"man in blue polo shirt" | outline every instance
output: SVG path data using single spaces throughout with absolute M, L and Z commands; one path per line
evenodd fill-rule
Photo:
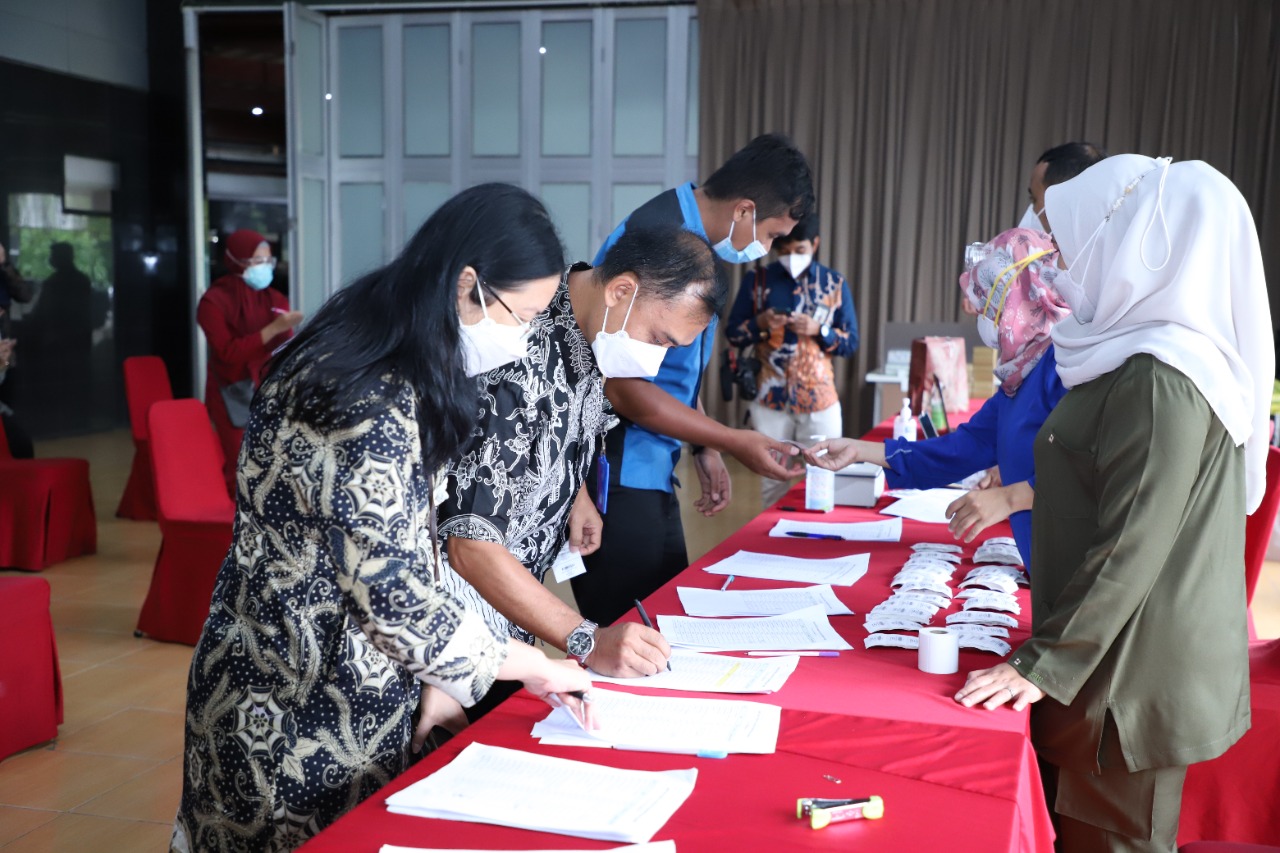
M 701 379 L 711 353 L 717 323 L 716 317 L 693 345 L 668 350 L 656 379 L 608 379 L 605 392 L 622 422 L 607 435 L 600 464 L 608 479 L 601 547 L 584 558 L 589 571 L 571 580 L 580 612 L 590 621 L 606 625 L 689 565 L 673 472 L 684 441 L 692 445 L 702 492 L 696 506 L 707 517 L 721 511 L 731 498 L 730 480 L 719 452 L 728 452 L 757 474 L 779 480 L 790 476 L 779 460 L 795 452 L 788 446 L 753 430 L 731 429 L 704 415 L 699 397 Z M 700 188 L 690 182 L 660 194 L 633 212 L 604 242 L 596 262 L 628 227 L 675 222 L 703 238 L 726 263 L 747 263 L 765 255 L 774 240 L 790 233 L 798 221 L 811 214 L 815 204 L 810 171 L 804 155 L 785 137 L 773 134 L 759 136 L 725 162 Z M 596 482 L 590 482 L 592 497 L 601 505 Z

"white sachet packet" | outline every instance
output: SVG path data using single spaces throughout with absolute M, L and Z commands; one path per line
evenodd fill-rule
M 949 614 L 945 619 L 948 625 L 965 623 L 1003 626 L 1009 628 L 1018 628 L 1018 622 L 1016 618 L 1010 614 L 991 611 L 979 610 L 966 611 Z
M 906 649 L 918 649 L 919 643 L 919 635 L 907 635 L 880 633 L 872 633 L 864 641 L 864 647 L 868 649 L 875 647 L 892 647 Z

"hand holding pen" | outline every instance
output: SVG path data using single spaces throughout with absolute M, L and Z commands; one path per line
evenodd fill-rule
M 640 600 L 636 599 L 634 603 L 638 613 L 645 627 L 653 630 L 653 625 Z M 668 659 L 666 662 L 666 667 L 667 671 L 671 671 L 671 666 Z
M 617 677 L 643 677 L 660 671 L 672 652 L 664 637 L 649 625 L 643 625 L 632 622 L 620 622 L 610 626 L 597 629 L 595 637 L 595 647 L 587 661 L 589 667 L 600 674 Z

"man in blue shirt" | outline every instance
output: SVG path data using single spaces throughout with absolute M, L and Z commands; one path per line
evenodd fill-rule
M 584 558 L 589 571 L 571 581 L 580 612 L 589 620 L 606 625 L 625 613 L 635 599 L 645 597 L 688 566 L 673 471 L 684 441 L 693 445 L 702 494 L 696 506 L 707 517 L 721 511 L 731 498 L 730 481 L 719 452 L 728 452 L 757 474 L 775 479 L 788 476 L 779 459 L 795 452 L 790 447 L 755 431 L 729 428 L 703 415 L 699 395 L 702 375 L 711 353 L 717 323 L 715 318 L 694 344 L 669 350 L 655 379 L 608 379 L 605 392 L 622 422 L 607 435 L 600 463 L 603 483 L 590 482 L 592 497 L 606 510 L 600 548 Z M 787 138 L 772 133 L 758 137 L 731 157 L 700 188 L 691 182 L 660 194 L 633 212 L 607 239 L 596 261 L 628 227 L 674 222 L 699 235 L 728 263 L 745 263 L 766 255 L 773 240 L 787 235 L 815 207 L 812 179 L 805 157 Z M 603 484 L 607 497 L 598 494 Z

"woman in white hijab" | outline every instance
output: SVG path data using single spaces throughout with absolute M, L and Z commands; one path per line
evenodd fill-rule
M 1220 756 L 1249 726 L 1247 635 L 1243 561 L 1244 519 L 1262 498 L 1274 353 L 1270 316 L 1257 235 L 1247 204 L 1229 180 L 1206 164 L 1124 155 L 1107 159 L 1046 193 L 1046 213 L 1068 272 L 1054 281 L 1073 313 L 1053 330 L 1059 370 L 1068 391 L 1035 439 L 1037 482 L 1032 527 L 1033 635 L 1003 665 L 971 674 L 956 699 L 968 706 L 1034 705 L 1032 739 L 1047 765 L 1046 790 L 1059 819 L 1060 849 L 1068 851 L 1174 851 L 1186 765 Z

